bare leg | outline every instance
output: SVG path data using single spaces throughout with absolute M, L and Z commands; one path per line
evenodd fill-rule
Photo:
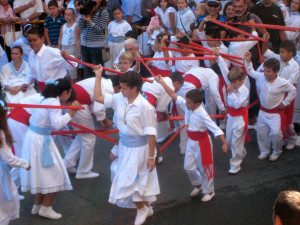
M 134 202 L 135 206 L 136 204 L 137 209 L 142 209 L 144 206 L 144 202 Z
M 40 193 L 37 193 L 35 199 L 34 205 L 42 205 L 44 197 L 44 195 Z
M 43 205 L 44 207 L 48 207 L 52 205 L 52 202 L 56 194 L 57 193 L 50 193 L 45 195 L 44 194 Z

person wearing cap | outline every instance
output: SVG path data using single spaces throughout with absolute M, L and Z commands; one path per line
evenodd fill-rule
M 31 50 L 32 50 L 29 44 L 27 39 L 27 35 L 28 31 L 32 28 L 32 25 L 30 24 L 28 24 L 23 27 L 23 37 L 15 41 L 10 47 L 13 48 L 16 46 L 20 46 L 23 50 L 23 60 L 27 62 L 28 62 L 28 56 Z

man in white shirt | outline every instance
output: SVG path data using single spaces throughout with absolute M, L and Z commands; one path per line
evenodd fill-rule
M 42 13 L 44 12 L 41 0 L 15 0 L 13 6 L 15 15 L 16 14 L 20 14 L 21 23 L 23 26 L 27 24 L 28 22 L 33 20 L 37 20 Z

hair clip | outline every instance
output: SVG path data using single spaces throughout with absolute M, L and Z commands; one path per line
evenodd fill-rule
M 54 86 L 58 86 L 59 82 L 58 81 L 54 81 L 54 79 L 50 79 L 50 80 L 45 82 L 46 85 L 53 84 Z

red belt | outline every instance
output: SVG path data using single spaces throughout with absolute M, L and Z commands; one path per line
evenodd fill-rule
M 45 86 L 45 82 L 44 82 L 37 81 L 37 83 L 40 91 L 41 93 L 43 89 L 46 85 Z
M 285 133 L 286 127 L 286 118 L 285 114 L 283 110 L 280 110 L 276 108 L 270 109 L 265 108 L 262 106 L 260 106 L 260 110 L 261 110 L 268 113 L 279 114 L 281 119 L 281 130 L 285 140 L 287 137 Z
M 82 105 L 91 105 L 92 103 L 90 95 L 89 95 L 85 89 L 81 86 L 77 84 L 73 84 L 72 87 L 76 93 L 76 100 Z
M 184 77 L 184 81 L 191 83 L 198 89 L 199 88 L 202 86 L 200 80 L 198 78 L 191 74 L 186 74 Z
M 205 172 L 208 178 L 208 180 L 215 177 L 215 168 L 213 162 L 211 145 L 209 137 L 208 131 L 203 132 L 197 131 L 197 132 L 186 130 L 187 132 L 188 138 L 189 138 L 194 141 L 198 141 L 200 147 L 202 162 Z
M 169 77 L 171 73 L 171 70 L 163 70 L 156 68 L 158 67 L 152 66 L 152 70 L 151 68 L 152 71 L 156 76 L 160 74 L 162 77 Z
M 156 101 L 157 101 L 156 97 L 152 94 L 148 92 L 144 92 L 144 93 L 147 97 L 148 102 L 155 107 L 156 107 Z
M 8 118 L 10 118 L 27 126 L 29 126 L 29 121 L 31 114 L 30 114 L 23 108 L 14 108 L 8 116 Z
M 245 130 L 246 134 L 245 138 L 245 142 L 247 142 L 251 141 L 250 136 L 249 138 L 248 127 L 248 111 L 247 107 L 243 107 L 236 109 L 228 105 L 228 112 L 230 116 L 234 117 L 238 116 L 242 116 L 244 120 L 245 124 Z

